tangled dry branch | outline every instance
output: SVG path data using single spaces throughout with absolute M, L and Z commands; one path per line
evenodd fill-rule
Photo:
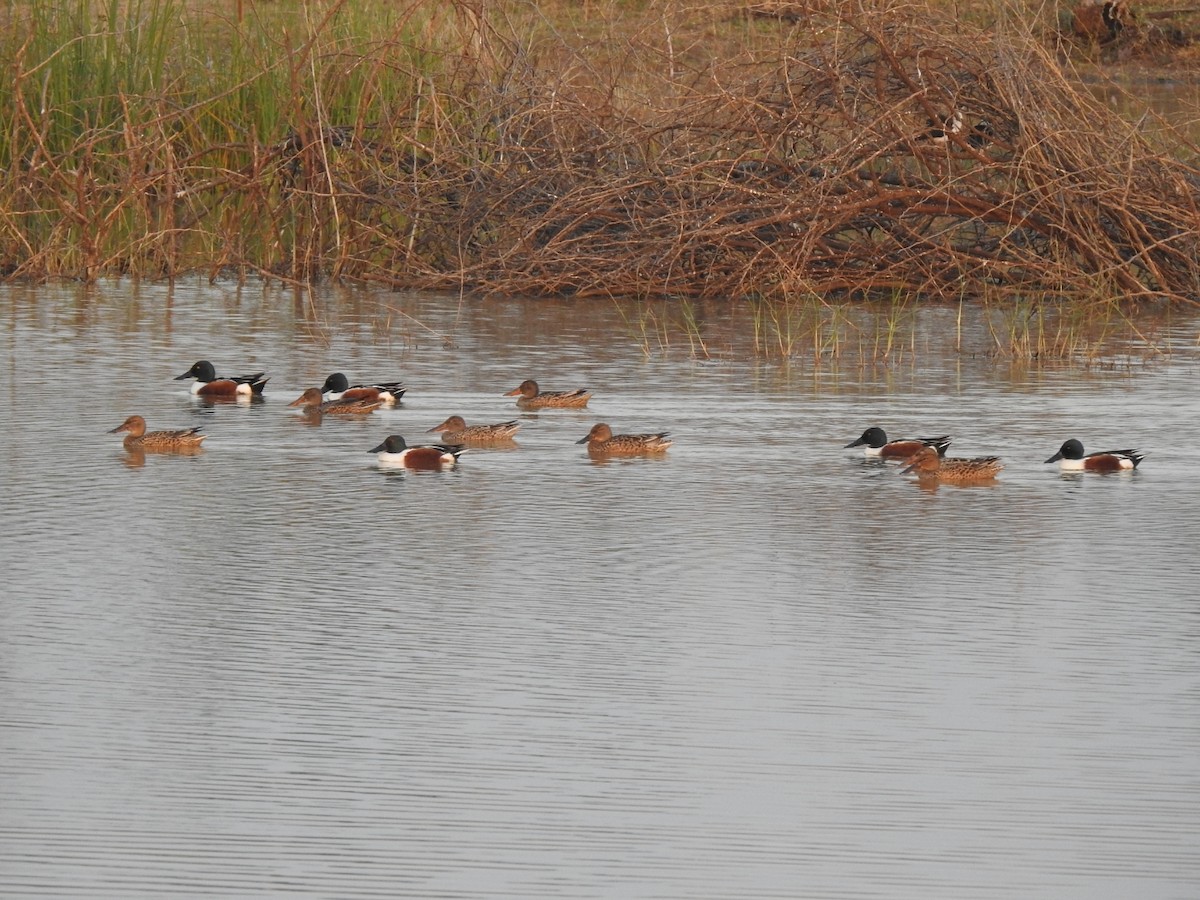
M 532 39 L 524 25 L 484 16 L 484 5 L 458 0 L 443 16 L 459 39 L 437 56 L 396 39 L 312 58 L 290 54 L 289 131 L 264 137 L 236 118 L 246 110 L 189 95 L 131 96 L 94 98 L 103 125 L 71 106 L 46 113 L 38 74 L 46 63 L 16 59 L 7 174 L 0 181 L 0 271 L 15 277 L 98 277 L 129 272 L 168 276 L 195 269 L 253 271 L 299 280 L 328 278 L 490 293 L 694 298 L 913 293 L 942 297 L 1009 293 L 1200 302 L 1200 176 L 1185 140 L 1159 150 L 1062 72 L 1054 58 L 1031 37 L 943 22 L 914 6 L 808 0 L 739 43 L 745 20 L 707 22 L 686 40 L 669 19 L 580 50 L 555 32 Z M 371 106 L 370 119 L 346 97 L 368 97 L 345 73 L 368 70 L 392 100 Z M 53 144 L 44 139 L 52 120 L 80 130 L 75 144 Z M 254 88 L 253 73 L 226 93 Z
M 497 86 L 473 82 L 457 101 L 473 115 L 435 131 L 404 121 L 388 144 L 407 148 L 400 155 L 380 155 L 377 143 L 360 142 L 337 160 L 336 189 L 368 233 L 388 236 L 387 271 L 364 276 L 507 294 L 702 296 L 917 292 L 941 296 L 1010 291 L 1200 300 L 1200 172 L 1150 146 L 1134 128 L 1091 100 L 1034 42 L 941 28 L 897 15 L 856 13 L 807 22 L 822 35 L 772 59 L 705 68 L 641 94 L 666 100 L 618 104 L 621 85 L 564 79 L 533 66 Z

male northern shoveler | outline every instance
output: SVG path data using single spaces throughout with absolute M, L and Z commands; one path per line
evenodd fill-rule
M 129 417 L 120 425 L 107 433 L 127 432 L 124 442 L 125 448 L 129 450 L 174 451 L 196 450 L 207 435 L 199 434 L 200 429 L 196 427 L 178 430 L 147 432 L 145 419 L 137 414 Z
M 403 383 L 397 382 L 351 385 L 343 373 L 337 372 L 328 376 L 321 389 L 322 394 L 329 393 L 329 400 L 378 399 L 386 406 L 391 406 L 401 399 L 406 390 Z
M 865 456 L 907 460 L 926 447 L 934 447 L 939 456 L 944 456 L 951 442 L 951 438 L 947 435 L 927 438 L 899 439 L 889 441 L 884 430 L 878 427 L 870 427 L 857 439 L 844 446 L 846 449 L 865 445 L 864 452 Z
M 205 359 L 197 362 L 186 372 L 178 376 L 173 380 L 182 380 L 195 377 L 196 381 L 191 388 L 191 393 L 205 397 L 246 397 L 261 396 L 268 379 L 262 372 L 251 375 L 217 378 L 213 364 Z
M 516 388 L 508 392 L 504 396 L 518 396 L 517 407 L 526 410 L 536 410 L 548 408 L 584 408 L 591 396 L 591 392 L 585 389 L 556 392 L 541 392 L 536 381 L 525 380 Z
M 983 147 L 993 140 L 995 136 L 995 132 L 990 122 L 984 119 L 977 122 L 973 127 L 967 138 L 968 145 L 974 148 L 978 149 Z
M 604 423 L 597 423 L 577 444 L 588 444 L 588 453 L 602 455 L 634 455 L 655 454 L 665 452 L 673 443 L 668 437 L 668 433 L 620 434 L 614 435 L 609 425 Z
M 367 452 L 375 453 L 381 463 L 393 465 L 402 465 L 409 468 L 436 469 L 453 467 L 461 453 L 465 452 L 465 448 L 457 445 L 434 445 L 409 447 L 401 435 L 390 435 L 383 443 Z
M 344 399 L 323 401 L 321 390 L 317 388 L 308 388 L 300 397 L 288 404 L 289 407 L 304 407 L 306 412 L 310 410 L 324 414 L 341 415 L 362 415 L 369 414 L 383 405 L 383 401 L 379 399 Z
M 1145 456 L 1137 449 L 1113 450 L 1084 454 L 1084 448 L 1080 440 L 1070 439 L 1063 443 L 1059 451 L 1048 459 L 1044 463 L 1060 462 L 1061 469 L 1065 471 L 1079 471 L 1112 472 L 1135 469 Z
M 912 457 L 902 474 L 916 473 L 918 479 L 960 484 L 993 481 L 1003 467 L 998 457 L 960 458 L 942 458 L 934 446 L 926 446 Z
M 951 115 L 944 117 L 939 123 L 931 118 L 927 119 L 927 129 L 924 135 L 935 144 L 946 144 L 951 134 L 960 134 L 963 127 L 963 119 L 961 113 L 956 110 Z
M 453 445 L 473 444 L 480 445 L 506 443 L 511 442 L 520 425 L 514 420 L 495 424 L 467 426 L 463 417 L 454 414 L 438 426 L 428 429 L 427 433 L 440 432 L 442 441 L 446 444 Z

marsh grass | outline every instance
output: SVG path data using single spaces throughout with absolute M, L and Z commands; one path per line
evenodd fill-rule
M 887 302 L 877 304 L 872 311 L 873 339 L 870 349 L 870 359 L 877 361 L 897 361 L 907 354 L 915 355 L 917 351 L 917 311 L 920 306 L 916 297 L 898 292 Z
M 1098 367 L 1145 362 L 1170 352 L 1171 304 L 1136 309 L 1111 297 L 1096 295 L 1086 302 L 1053 295 L 1014 299 L 1006 296 L 939 304 L 912 295 L 897 293 L 889 299 L 869 302 L 846 300 L 834 301 L 812 294 L 780 300 L 748 299 L 724 306 L 730 311 L 717 322 L 696 312 L 698 305 L 661 301 L 616 302 L 628 335 L 647 354 L 669 354 L 683 348 L 693 358 L 749 355 L 766 360 L 819 368 L 829 365 L 913 365 L 949 354 L 1007 360 L 1020 365 L 1065 364 Z M 937 307 L 949 308 L 953 325 L 934 325 L 925 317 Z
M 209 8 L 171 0 L 111 0 L 99 6 L 87 0 L 60 3 L 35 0 L 9 9 L 13 26 L 0 39 L 0 49 L 11 83 L 3 114 L 0 154 L 7 175 L 0 182 L 0 249 L 4 271 L 17 277 L 97 277 L 116 274 L 170 276 L 184 270 L 262 272 L 305 281 L 347 265 L 349 220 L 342 208 L 355 202 L 338 188 L 331 163 L 337 147 L 355 140 L 367 143 L 397 110 L 406 108 L 430 74 L 431 53 L 454 43 L 453 14 L 429 14 L 424 7 L 341 2 L 325 5 L 253 4 L 239 23 Z
M 711 359 L 713 354 L 706 334 L 707 330 L 703 315 L 694 303 L 686 299 L 676 302 L 639 300 L 635 301 L 617 300 L 613 301 L 627 333 L 646 356 L 670 353 L 673 348 L 686 342 L 689 357 L 700 359 Z
M 636 301 L 625 302 L 615 299 L 615 307 L 622 320 L 627 334 L 640 349 L 645 356 L 649 357 L 656 351 L 664 353 L 669 351 L 671 346 L 671 338 L 665 323 L 652 304 Z
M 810 293 L 779 300 L 756 300 L 749 303 L 748 312 L 755 355 L 785 359 L 810 358 L 814 363 L 852 359 L 858 363 L 867 361 L 895 363 L 917 352 L 917 322 L 920 303 L 917 297 L 899 292 L 887 301 L 867 302 L 844 300 L 832 301 L 817 294 Z
M 678 308 L 683 328 L 688 340 L 691 357 L 707 359 L 712 358 L 704 334 L 704 329 L 695 304 L 691 300 L 684 299 L 679 301 Z
M 802 18 L 719 5 L 473 3 L 253 3 L 234 10 L 173 0 L 35 1 L 10 7 L 0 51 L 11 89 L 0 100 L 0 271 L 17 278 L 171 277 L 189 271 L 285 279 L 300 284 L 332 278 L 382 285 L 479 293 L 668 299 L 677 304 L 678 323 L 648 319 L 640 326 L 647 346 L 679 337 L 697 357 L 711 352 L 694 304 L 712 298 L 759 297 L 753 332 L 762 352 L 836 359 L 853 342 L 880 359 L 914 351 L 902 305 L 889 326 L 866 335 L 846 316 L 841 300 L 980 297 L 1015 304 L 1006 345 L 1047 353 L 1074 343 L 1016 312 L 1025 297 L 1054 296 L 1088 304 L 1100 280 L 1125 302 L 1200 302 L 1200 217 L 1194 199 L 1200 172 L 1173 156 L 1182 144 L 1158 133 L 1155 146 L 1072 83 L 1025 19 L 997 8 L 990 30 L 915 5 L 804 3 Z M 935 142 L 929 130 L 957 110 L 967 116 L 965 130 Z
M 1127 365 L 1137 361 L 1145 362 L 1170 352 L 1168 336 L 1171 328 L 1170 308 L 1166 307 L 1154 312 L 1144 309 L 1135 312 L 1126 304 L 1107 296 L 1095 296 L 1086 302 L 1065 300 L 1060 297 L 1044 296 L 1018 302 L 985 300 L 981 306 L 985 324 L 992 343 L 991 355 L 1028 362 L 1049 361 L 1068 361 L 1090 366 L 1112 365 L 1118 355 Z M 1117 354 L 1114 347 L 1123 348 Z
M 1030 360 L 1058 359 L 1076 357 L 1086 358 L 1094 352 L 1095 346 L 1071 315 L 1064 316 L 1059 305 L 1042 301 L 1024 301 L 1013 304 L 1006 304 L 1001 307 L 988 307 L 987 325 L 995 346 L 995 355 Z

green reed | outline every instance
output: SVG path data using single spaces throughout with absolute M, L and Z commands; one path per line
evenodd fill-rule
M 686 340 L 691 358 L 710 359 L 712 354 L 706 337 L 703 317 L 696 304 L 686 299 L 676 301 L 632 301 L 614 300 L 617 311 L 628 333 L 645 356 L 650 356 L 653 352 L 668 353 L 674 343 Z
M 171 274 L 185 266 L 219 270 L 251 261 L 281 274 L 309 275 L 337 252 L 344 224 L 328 189 L 289 198 L 285 151 L 313 145 L 316 159 L 291 164 L 318 173 L 306 187 L 319 184 L 320 154 L 331 152 L 330 128 L 368 137 L 408 105 L 437 66 L 438 52 L 457 40 L 453 13 L 344 0 L 327 5 L 251 4 L 241 22 L 210 7 L 173 0 L 108 0 L 104 3 L 34 1 L 7 9 L 10 27 L 0 37 L 0 56 L 11 87 L 0 99 L 0 267 L 10 273 L 30 275 Z
M 679 300 L 678 307 L 682 326 L 688 339 L 691 355 L 695 358 L 710 359 L 710 352 L 704 337 L 704 330 L 695 304 L 688 300 Z
M 1195 232 L 1180 164 L 1131 144 L 1130 172 L 1150 173 L 1139 182 L 1092 151 L 1106 134 L 1116 148 L 1124 131 L 1097 117 L 1056 75 L 1047 93 L 1029 92 L 1055 73 L 1047 59 L 1038 64 L 1045 79 L 983 78 L 995 61 L 976 36 L 938 17 L 917 17 L 903 5 L 837 5 L 807 31 L 763 18 L 730 18 L 723 8 L 679 8 L 606 0 L 593 5 L 345 0 L 216 4 L 186 0 L 31 0 L 7 5 L 0 49 L 8 89 L 0 97 L 0 278 L 257 274 L 303 283 L 336 277 L 383 285 L 486 293 L 656 298 L 680 301 L 657 342 L 685 335 L 694 356 L 710 353 L 704 321 L 686 304 L 746 295 L 771 298 L 754 308 L 755 339 L 764 354 L 837 359 L 856 340 L 876 359 L 914 349 L 902 304 L 872 334 L 824 295 L 864 298 L 894 289 L 951 299 L 963 272 L 1016 266 L 1031 289 L 1081 296 L 1090 289 L 1086 273 L 1119 270 L 1124 290 L 1195 302 Z M 953 78 L 992 91 L 977 102 L 1012 112 L 1011 147 L 981 159 L 959 147 L 953 173 L 911 138 L 909 123 L 929 114 L 923 92 L 904 98 L 906 72 L 918 72 L 931 40 L 953 64 Z M 830 55 L 782 107 L 763 87 L 799 74 L 786 60 L 807 43 Z M 895 69 L 886 99 L 856 59 L 879 52 Z M 1005 344 L 1020 352 L 1060 352 L 1046 333 L 1022 336 L 1018 317 Z M 817 152 L 869 134 L 868 161 L 843 170 L 840 154 Z M 821 99 L 826 68 L 857 99 L 828 110 Z M 903 185 L 894 173 L 871 190 L 874 168 L 928 174 Z M 812 146 L 790 146 L 799 122 L 812 122 Z M 1079 170 L 1106 179 L 1081 185 L 1062 174 Z M 817 154 L 821 179 L 795 162 Z M 1062 107 L 1072 115 L 1059 124 L 1041 114 Z M 909 234 L 937 252 L 910 253 Z
M 916 314 L 919 307 L 918 296 L 896 290 L 889 299 L 874 305 L 870 308 L 873 330 L 869 356 L 874 361 L 893 361 L 907 352 L 916 353 Z M 865 348 L 860 352 L 864 358 L 868 355 Z
M 1035 296 L 1014 301 L 1009 299 L 1002 303 L 984 302 L 985 319 L 996 355 L 1021 360 L 1073 360 L 1085 362 L 1094 358 L 1106 347 L 1113 334 L 1114 318 L 1120 315 L 1120 306 L 1114 302 L 1101 300 L 1090 303 L 1065 303 L 1059 298 Z
M 767 357 L 777 357 L 784 360 L 810 355 L 815 364 L 825 360 L 838 360 L 853 349 L 854 336 L 861 331 L 855 313 L 849 304 L 830 301 L 813 292 L 801 292 L 781 299 L 754 299 L 750 305 L 750 324 L 755 354 Z
M 660 352 L 666 352 L 670 346 L 670 340 L 666 324 L 657 313 L 653 304 L 637 301 L 632 302 L 614 301 L 618 313 L 621 317 L 627 331 L 645 356 L 649 357 L 655 348 Z

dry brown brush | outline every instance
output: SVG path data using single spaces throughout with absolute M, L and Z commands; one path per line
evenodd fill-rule
M 807 20 L 805 42 L 774 59 L 752 58 L 700 69 L 650 93 L 651 103 L 617 105 L 612 87 L 547 80 L 544 87 L 488 111 L 495 128 L 482 162 L 449 178 L 439 165 L 396 181 L 411 187 L 405 215 L 440 248 L 453 241 L 458 266 L 414 255 L 405 262 L 437 284 L 508 293 L 699 296 L 920 292 L 941 296 L 993 292 L 1170 297 L 1195 302 L 1199 297 L 1200 177 L 1195 169 L 1152 149 L 1136 132 L 1068 81 L 1034 42 L 952 30 L 897 14 L 857 14 Z M 432 147 L 429 160 L 468 158 L 457 148 Z
M 1031 37 L 948 24 L 909 6 L 830 11 L 850 4 L 811 4 L 785 22 L 708 14 L 706 21 L 675 21 L 665 13 L 583 49 L 542 26 L 530 37 L 527 21 L 453 7 L 461 45 L 429 74 L 403 72 L 412 89 L 383 113 L 338 117 L 327 82 L 319 98 L 290 104 L 295 113 L 279 135 L 245 142 L 238 162 L 208 168 L 196 132 L 175 124 L 154 138 L 155 159 L 132 164 L 139 204 L 155 202 L 154 220 L 125 247 L 98 252 L 95 234 L 82 241 L 87 276 L 140 268 L 129 261 L 152 249 L 161 273 L 197 268 L 253 270 L 301 280 L 335 277 L 393 285 L 514 294 L 704 298 L 897 294 L 1154 298 L 1200 303 L 1200 170 L 1184 161 L 1195 147 L 1156 148 L 1072 81 Z M 101 226 L 108 210 L 130 205 L 119 184 L 101 191 L 75 166 L 55 170 L 73 214 Z M 10 214 L 4 266 L 17 275 L 56 274 Z M 385 41 L 373 49 L 375 78 L 399 77 Z M 170 183 L 155 179 L 161 160 L 170 160 Z

